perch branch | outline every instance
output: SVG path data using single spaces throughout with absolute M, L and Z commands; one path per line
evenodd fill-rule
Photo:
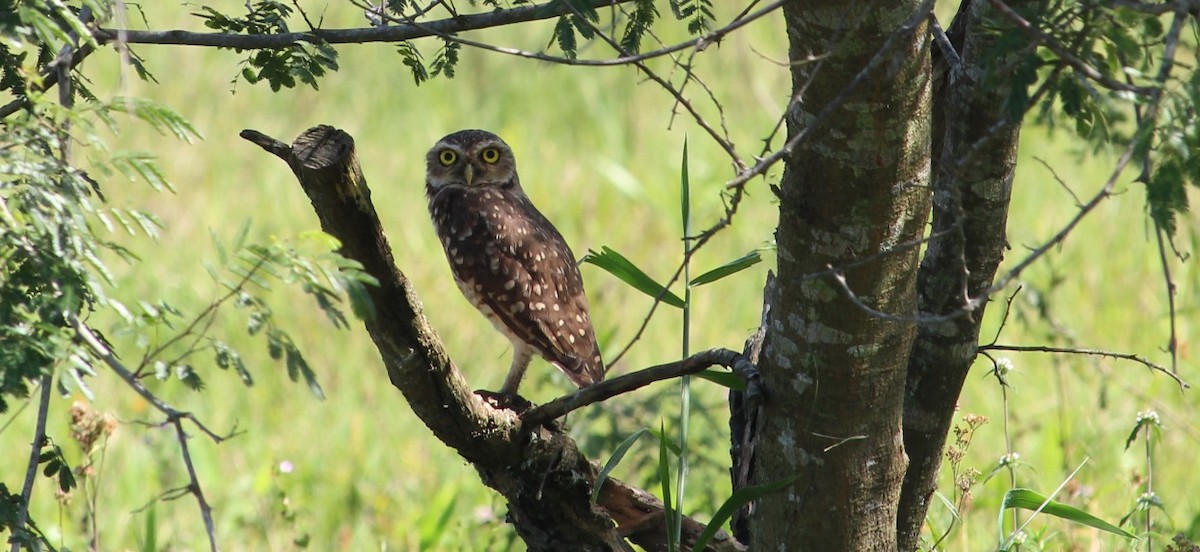
M 598 383 L 529 410 L 521 416 L 524 423 L 530 427 L 542 424 L 561 417 L 575 410 L 640 388 L 655 382 L 696 373 L 714 365 L 733 367 L 739 360 L 739 353 L 726 349 L 710 349 L 692 355 L 685 359 L 648 368 Z
M 329 126 L 317 126 L 301 134 L 290 147 L 257 131 L 247 130 L 240 135 L 288 163 L 310 200 L 324 231 L 341 241 L 341 255 L 359 262 L 380 284 L 367 290 L 376 306 L 375 317 L 363 321 L 376 345 L 392 384 L 401 391 L 411 408 L 440 441 L 453 448 L 476 468 L 483 482 L 504 496 L 509 508 L 508 518 L 529 550 L 627 550 L 626 538 L 647 550 L 658 551 L 668 548 L 664 505 L 648 493 L 609 479 L 595 504 L 589 500 L 599 468 L 580 453 L 574 441 L 554 427 L 525 423 L 511 410 L 493 408 L 470 389 L 423 314 L 423 308 L 408 278 L 395 266 L 392 250 L 383 232 L 355 153 L 353 137 Z M 746 549 L 723 531 L 710 544 L 706 550 L 742 550 Z M 684 518 L 683 544 L 694 542 L 705 526 L 690 518 Z

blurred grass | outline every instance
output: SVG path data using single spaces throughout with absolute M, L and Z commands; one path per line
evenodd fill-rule
M 440 136 L 465 127 L 493 129 L 515 149 L 524 188 L 579 254 L 611 245 L 658 279 L 667 278 L 677 262 L 678 167 L 685 134 L 689 140 L 694 225 L 702 229 L 722 212 L 718 194 L 730 173 L 725 155 L 684 115 L 673 116 L 672 98 L 628 68 L 572 68 L 465 50 L 456 78 L 416 86 L 390 46 L 341 47 L 340 69 L 311 90 L 270 91 L 240 83 L 229 93 L 240 56 L 195 47 L 138 47 L 161 84 L 144 84 L 124 75 L 110 50 L 88 59 L 88 72 L 100 97 L 130 94 L 151 97 L 179 111 L 207 137 L 195 146 L 178 143 L 136 125 L 125 126 L 113 146 L 154 153 L 178 192 L 155 195 L 140 184 L 111 180 L 104 189 L 115 204 L 152 210 L 168 224 L 158 244 L 137 236 L 129 245 L 145 262 L 120 268 L 116 296 L 127 301 L 165 297 L 194 314 L 218 293 L 200 263 L 216 258 L 208 233 L 227 241 L 250 219 L 252 241 L 290 239 L 318 225 L 287 166 L 236 136 L 248 127 L 287 141 L 313 124 L 331 124 L 352 134 L 399 266 L 412 279 L 430 318 L 474 388 L 497 389 L 509 363 L 509 346 L 457 293 L 425 212 L 423 154 Z M 391 387 L 373 346 L 357 324 L 350 332 L 333 332 L 318 309 L 287 290 L 276 290 L 273 307 L 319 374 L 327 399 L 319 402 L 267 358 L 263 344 L 245 338 L 236 315 L 217 330 L 241 348 L 258 384 L 245 389 L 234 375 L 206 369 L 202 394 L 164 385 L 160 390 L 176 407 L 193 411 L 212 428 L 240 432 L 221 446 L 195 436 L 191 447 L 226 550 L 418 550 L 499 550 L 523 548 L 503 520 L 505 508 L 464 462 L 435 440 Z M 1019 484 L 1047 493 L 1086 456 L 1077 494 L 1066 500 L 1112 522 L 1127 513 L 1142 490 L 1131 481 L 1146 469 L 1141 447 L 1122 448 L 1139 410 L 1156 409 L 1167 427 L 1155 450 L 1154 481 L 1174 528 L 1200 525 L 1200 482 L 1190 459 L 1200 442 L 1195 393 L 1181 394 L 1168 379 L 1126 362 L 1028 353 L 1009 355 L 1016 365 L 1010 402 L 1012 438 L 1024 464 Z M 1001 343 L 1074 345 L 1138 352 L 1165 364 L 1166 306 L 1153 235 L 1143 215 L 1144 195 L 1138 184 L 1123 184 L 1123 193 L 1103 204 L 1064 245 L 1026 273 Z M 101 550 L 139 549 L 146 540 L 144 504 L 186 482 L 172 432 L 135 423 L 157 417 L 107 372 L 94 380 L 95 409 L 114 413 L 123 423 L 109 445 L 98 480 Z M 725 104 L 727 125 L 744 153 L 755 153 L 789 95 L 785 39 L 779 18 L 769 18 L 727 38 L 696 59 L 696 70 Z M 1025 131 L 1009 226 L 1009 265 L 1055 232 L 1074 212 L 1072 200 L 1034 156 L 1046 160 L 1081 197 L 1100 187 L 1112 163 L 1107 155 L 1076 156 L 1069 135 L 1030 128 Z M 705 519 L 728 494 L 726 410 L 723 393 L 703 381 L 693 387 L 691 484 L 685 508 Z M 695 290 L 691 339 L 695 347 L 738 347 L 757 324 L 766 262 L 739 275 Z M 602 461 L 626 435 L 678 412 L 673 386 L 662 385 L 580 413 L 571 420 L 583 448 Z M 629 341 L 649 306 L 649 299 L 586 264 L 583 270 L 607 359 Z M 696 256 L 696 272 L 720 265 L 771 239 L 777 213 L 767 188 L 758 180 L 734 225 Z M 993 421 L 979 431 L 964 463 L 987 472 L 1005 451 L 999 388 L 982 360 L 969 377 L 959 411 L 987 415 Z M 963 527 L 948 539 L 950 549 L 974 550 L 994 547 L 996 511 L 1008 483 L 1002 475 L 977 488 Z M 204 550 L 204 531 L 192 498 L 156 504 L 158 550 Z M 84 544 L 82 495 L 59 507 L 48 484 L 40 483 L 33 504 L 43 529 L 73 548 Z M 679 313 L 663 307 L 617 373 L 672 359 L 678 350 Z M 1193 342 L 1200 275 L 1191 262 L 1172 265 L 1178 297 L 1181 370 L 1185 379 L 1194 374 Z M 1077 549 L 1122 550 L 1129 544 L 1057 521 L 1038 520 L 1030 527 Z M 472 38 L 537 51 L 550 39 L 552 23 L 473 33 Z M 537 360 L 522 392 L 538 403 L 571 389 L 558 372 Z M 639 445 L 612 475 L 655 489 L 653 447 Z M 25 451 L 31 408 L 0 439 L 0 450 Z M 360 25 L 361 15 L 339 3 L 323 13 L 326 27 Z M 162 4 L 149 13 L 156 28 L 199 25 Z M 56 399 L 49 427 L 61 444 L 67 441 L 66 400 Z M 1196 252 L 1197 216 L 1189 214 L 1181 247 Z M 0 465 L 0 480 L 19 482 L 23 461 Z M 989 309 L 984 341 L 996 331 L 1003 302 Z M 935 503 L 930 522 L 944 528 L 950 516 Z M 117 345 L 130 360 L 139 356 L 127 341 Z

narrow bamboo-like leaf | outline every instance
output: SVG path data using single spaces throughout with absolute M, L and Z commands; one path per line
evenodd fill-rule
M 753 485 L 744 487 L 737 490 L 722 504 L 696 540 L 692 548 L 694 550 L 702 550 L 716 533 L 732 516 L 738 509 L 752 501 L 783 488 L 795 481 L 800 476 L 793 476 L 782 480 L 760 485 Z
M 690 285 L 694 286 L 698 286 L 713 282 L 741 271 L 762 261 L 761 255 L 756 249 L 745 255 L 706 272 L 694 278 L 690 281 Z
M 681 171 L 681 197 L 682 224 L 683 234 L 686 240 L 690 233 L 690 185 L 688 169 L 688 143 L 685 135 L 682 154 Z
M 604 466 L 597 475 L 591 497 L 591 501 L 595 503 L 602 487 L 612 470 L 616 468 L 633 444 L 643 435 L 649 432 L 647 428 L 642 428 L 630 435 L 618 445 Z
M 661 481 L 662 498 L 664 505 L 664 516 L 667 520 L 668 530 L 668 552 L 674 552 L 678 550 L 678 544 L 674 529 L 675 517 L 673 513 L 671 494 L 670 471 L 667 439 L 665 439 L 665 423 L 660 421 L 659 440 L 660 444 L 659 451 L 658 474 Z
M 745 391 L 746 388 L 745 383 L 740 377 L 733 373 L 719 370 L 708 369 L 694 374 L 698 377 L 736 391 Z
M 1075 507 L 1052 500 L 1031 489 L 1017 488 L 1008 491 L 1005 495 L 1001 509 L 1018 508 L 1037 511 L 1095 528 L 1127 538 L 1137 538 L 1133 534 Z
M 676 295 L 665 288 L 626 258 L 607 246 L 603 246 L 600 253 L 591 250 L 584 256 L 583 261 L 601 268 L 642 292 L 652 297 L 661 297 L 662 302 L 683 309 L 684 301 Z
M 665 443 L 667 448 L 673 455 L 678 456 L 681 452 L 680 447 L 672 440 L 667 437 L 666 434 L 659 430 L 649 429 L 648 431 L 662 442 Z

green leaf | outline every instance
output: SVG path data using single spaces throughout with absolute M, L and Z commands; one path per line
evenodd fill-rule
M 1006 491 L 1001 510 L 1001 517 L 1003 517 L 1003 509 L 1018 508 L 1044 513 L 1070 521 L 1098 529 L 1127 538 L 1136 539 L 1135 535 L 1075 507 L 1055 501 L 1030 489 L 1022 488 L 1017 488 Z
M 682 154 L 681 169 L 681 188 L 680 199 L 682 214 L 682 229 L 684 238 L 687 239 L 690 234 L 690 184 L 688 168 L 688 143 L 685 135 Z
M 449 522 L 453 519 L 458 499 L 461 495 L 460 489 L 452 485 L 443 487 L 434 499 L 432 505 L 423 508 L 425 514 L 422 518 L 418 531 L 421 550 L 431 550 L 439 548 L 439 544 L 446 533 Z
M 665 422 L 660 421 L 658 475 L 661 481 L 662 498 L 664 505 L 664 514 L 667 521 L 668 531 L 668 550 L 672 552 L 678 550 L 677 533 L 674 529 L 675 523 L 671 499 L 670 470 L 668 448 L 668 441 L 665 437 Z
M 623 256 L 606 246 L 602 246 L 600 254 L 591 250 L 584 256 L 583 261 L 601 268 L 642 292 L 665 303 L 683 309 L 684 301 L 657 282 Z
M 157 534 L 156 530 L 157 524 L 156 507 L 157 501 L 150 503 L 145 510 L 147 510 L 143 532 L 144 532 L 144 540 L 142 548 L 143 552 L 155 552 L 159 550 L 157 543 Z
M 681 454 L 682 450 L 675 442 L 659 430 L 649 429 L 648 431 L 663 443 L 665 443 L 666 447 L 673 455 L 677 457 Z
M 554 30 L 554 38 L 564 55 L 568 59 L 576 59 L 577 51 L 577 45 L 574 28 L 568 17 L 564 15 L 559 17 Z
M 746 391 L 746 386 L 742 378 L 732 372 L 708 369 L 695 374 L 698 377 L 736 391 Z
M 702 550 L 717 532 L 732 516 L 738 509 L 751 502 L 783 488 L 797 480 L 799 475 L 764 484 L 742 487 L 732 494 L 720 507 L 698 537 L 692 548 L 694 550 Z
M 708 271 L 694 278 L 690 282 L 690 286 L 698 286 L 713 282 L 741 271 L 762 261 L 762 256 L 756 249 L 739 258 L 731 261 L 730 261 L 718 267 Z
M 600 491 L 612 470 L 616 468 L 630 448 L 641 436 L 649 432 L 647 428 L 642 428 L 630 435 L 618 445 L 603 467 L 597 475 L 591 497 L 593 504 L 597 501 Z

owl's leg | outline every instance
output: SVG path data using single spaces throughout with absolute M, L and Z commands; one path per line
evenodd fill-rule
M 499 392 L 500 395 L 509 397 L 515 396 L 518 387 L 528 366 L 532 359 L 533 349 L 523 344 L 514 344 L 514 350 L 510 370 Z

